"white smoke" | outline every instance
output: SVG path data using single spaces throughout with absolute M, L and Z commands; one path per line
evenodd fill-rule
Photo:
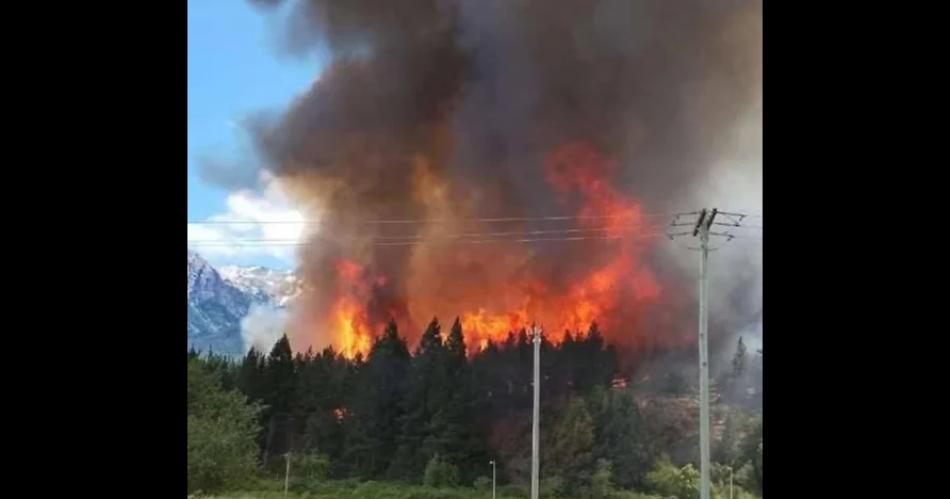
M 305 241 L 307 225 L 303 214 L 294 207 L 278 181 L 272 174 L 265 171 L 259 174 L 260 189 L 243 189 L 230 193 L 227 198 L 227 211 L 211 216 L 201 222 L 187 225 L 189 246 L 216 263 L 232 262 L 237 258 L 251 258 L 265 256 L 274 257 L 292 264 L 296 263 L 296 244 Z
M 287 310 L 267 304 L 254 304 L 250 309 L 247 315 L 241 320 L 241 332 L 246 354 L 252 347 L 257 351 L 267 354 L 284 333 L 287 324 L 288 316 Z
M 708 174 L 684 191 L 676 204 L 683 211 L 716 208 L 721 211 L 743 213 L 752 215 L 741 220 L 740 227 L 714 225 L 712 232 L 733 234 L 736 238 L 710 237 L 710 246 L 717 249 L 710 251 L 708 258 L 708 273 L 710 336 L 710 349 L 722 349 L 712 355 L 727 359 L 733 354 L 740 335 L 748 347 L 762 348 L 762 299 L 763 287 L 762 240 L 764 230 L 762 176 L 762 110 L 760 104 L 752 109 L 727 136 L 731 137 L 731 147 L 726 148 L 723 156 L 708 170 Z M 699 268 L 698 239 L 691 237 L 679 237 L 668 245 L 672 257 L 687 274 L 698 278 Z M 736 218 L 716 216 L 715 222 L 732 223 Z M 682 219 L 695 220 L 695 216 Z M 698 293 L 694 285 L 692 293 Z

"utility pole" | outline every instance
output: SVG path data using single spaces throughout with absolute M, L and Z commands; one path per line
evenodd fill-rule
M 492 499 L 496 499 L 496 462 L 493 460 L 489 462 L 492 466 L 493 471 L 492 474 Z
M 285 497 L 289 491 L 289 475 L 290 471 L 291 453 L 288 451 L 285 455 L 286 460 L 285 483 Z
M 531 499 L 539 499 L 539 411 L 540 389 L 540 358 L 541 328 L 532 325 L 533 347 L 534 347 L 533 386 L 533 415 L 532 438 L 532 454 Z
M 710 499 L 710 460 L 709 439 L 710 435 L 708 357 L 708 343 L 707 339 L 708 325 L 708 288 L 707 265 L 708 253 L 711 249 L 709 243 L 709 236 L 721 236 L 731 240 L 734 236 L 728 233 L 710 232 L 713 225 L 739 226 L 745 215 L 721 212 L 714 208 L 710 211 L 706 209 L 693 213 L 677 214 L 670 226 L 693 226 L 693 230 L 667 235 L 672 239 L 681 236 L 699 237 L 700 248 L 690 248 L 700 250 L 699 305 L 699 336 L 698 341 L 700 381 L 700 499 Z M 679 216 L 699 215 L 695 223 L 678 223 Z M 738 217 L 731 223 L 715 223 L 716 215 L 723 215 L 729 217 Z
M 700 422 L 701 482 L 700 499 L 709 499 L 710 495 L 709 470 L 710 453 L 709 448 L 709 403 L 707 335 L 708 323 L 707 291 L 708 287 L 707 270 L 709 228 L 716 215 L 716 209 L 714 208 L 706 221 L 706 213 L 704 209 L 694 229 L 694 236 L 699 232 L 701 252 L 699 302 L 699 346 L 700 368 Z

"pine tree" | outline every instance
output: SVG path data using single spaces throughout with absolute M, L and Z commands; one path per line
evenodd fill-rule
M 594 458 L 609 461 L 612 465 L 616 483 L 625 488 L 637 488 L 642 486 L 646 474 L 652 466 L 652 455 L 647 439 L 647 431 L 632 393 L 628 390 L 619 391 L 596 387 L 591 397 L 594 402 L 591 404 L 595 411 L 596 439 L 594 450 Z
M 262 370 L 260 369 L 262 361 L 262 356 L 256 349 L 252 347 L 242 360 L 237 369 L 235 384 L 238 389 L 251 400 L 258 401 L 262 399 Z
M 440 398 L 442 402 L 433 413 L 431 428 L 432 433 L 426 444 L 426 453 L 442 455 L 446 462 L 458 467 L 465 483 L 470 483 L 484 467 L 483 463 L 488 460 L 488 454 L 483 442 L 475 428 L 473 387 L 470 367 L 467 361 L 464 337 L 459 319 L 456 317 L 447 340 L 444 361 L 445 382 L 440 388 L 445 391 Z
M 346 443 L 344 453 L 347 468 L 351 473 L 364 478 L 378 478 L 386 471 L 395 456 L 403 409 L 402 400 L 404 396 L 406 379 L 410 363 L 410 356 L 404 339 L 400 338 L 395 321 L 390 321 L 383 334 L 374 343 L 365 364 L 360 367 L 360 375 L 354 396 L 351 400 L 354 414 L 347 426 Z
M 441 325 L 434 317 L 423 334 L 411 360 L 408 377 L 405 388 L 406 395 L 403 400 L 403 413 L 399 420 L 400 432 L 396 457 L 389 468 L 389 476 L 393 478 L 403 478 L 411 480 L 421 476 L 425 463 L 432 457 L 423 452 L 423 444 L 431 435 L 432 414 L 444 403 L 447 390 L 445 386 L 444 359 L 446 353 L 441 334 Z
M 200 489 L 206 492 L 244 485 L 256 470 L 257 448 L 254 440 L 258 432 L 257 415 L 259 408 L 256 404 L 248 404 L 246 397 L 236 391 L 226 391 L 221 387 L 218 372 L 210 370 L 197 359 L 190 359 L 188 363 L 187 412 L 187 459 L 188 463 L 187 485 L 189 492 Z
M 480 421 L 481 426 L 488 427 L 491 421 L 501 414 L 504 407 L 506 391 L 506 382 L 501 378 L 502 368 L 502 353 L 495 341 L 489 340 L 485 348 L 475 354 L 471 363 L 473 388 L 473 396 L 476 408 L 475 412 Z
M 549 424 L 542 420 L 542 436 L 541 457 L 542 475 L 551 478 L 558 477 L 563 480 L 568 492 L 572 492 L 581 487 L 589 485 L 593 472 L 594 423 L 583 399 L 578 397 L 570 397 L 558 411 L 547 411 L 555 416 Z
M 570 362 L 574 367 L 574 372 L 572 384 L 574 389 L 577 393 L 586 393 L 595 385 L 608 386 L 617 370 L 616 350 L 605 348 L 603 337 L 596 322 L 592 322 L 585 338 L 577 338 L 573 347 L 573 358 Z
M 727 414 L 722 435 L 714 451 L 713 460 L 722 464 L 731 465 L 736 457 L 737 434 L 735 420 L 731 412 Z
M 459 318 L 456 317 L 445 345 L 448 356 L 449 372 L 449 376 L 454 376 L 461 372 L 466 366 L 467 362 L 465 341 Z
M 296 381 L 296 374 L 294 357 L 287 338 L 285 334 L 275 344 L 270 353 L 263 362 L 263 370 L 261 382 L 261 396 L 265 405 L 264 414 L 264 426 L 263 447 L 265 464 L 270 464 L 270 456 L 287 452 L 293 444 L 293 437 L 297 429 L 291 413 Z
M 732 362 L 732 375 L 734 379 L 739 379 L 745 371 L 746 361 L 747 350 L 744 344 L 741 335 L 738 341 L 737 349 Z
M 278 414 L 290 414 L 295 384 L 295 360 L 287 336 L 283 335 L 274 346 L 267 358 L 265 370 L 265 382 L 266 386 L 265 401 L 269 407 L 271 415 Z
M 546 380 L 550 384 L 556 387 L 555 393 L 561 394 L 565 394 L 573 390 L 574 384 L 574 375 L 578 358 L 577 344 L 574 337 L 569 330 L 565 330 L 562 340 L 557 351 L 556 366 L 553 371 L 550 380 Z
M 338 458 L 342 441 L 342 431 L 337 410 L 342 407 L 343 379 L 345 372 L 345 366 L 337 357 L 331 346 L 315 356 L 311 351 L 297 357 L 297 380 L 292 407 L 293 420 L 298 424 L 296 429 L 300 434 L 300 449 L 324 454 L 333 459 Z

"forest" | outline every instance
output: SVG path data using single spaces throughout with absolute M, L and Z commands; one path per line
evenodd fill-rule
M 188 352 L 188 489 L 191 494 L 223 493 L 227 491 L 282 490 L 285 477 L 292 492 L 318 497 L 373 497 L 491 497 L 492 460 L 497 464 L 497 497 L 527 497 L 531 458 L 532 346 L 524 329 L 475 353 L 466 352 L 463 330 L 457 318 L 447 332 L 434 318 L 412 350 L 392 321 L 376 339 L 368 355 L 348 359 L 331 348 L 294 354 L 286 335 L 266 353 L 251 349 L 241 360 L 193 351 Z M 621 374 L 618 354 L 593 323 L 585 333 L 566 333 L 555 343 L 544 337 L 541 346 L 541 496 L 580 498 L 698 498 L 698 412 L 693 384 L 674 371 L 646 383 Z M 760 497 L 762 493 L 762 424 L 760 399 L 751 402 L 739 380 L 748 378 L 753 359 L 740 338 L 728 369 L 714 380 L 713 497 Z

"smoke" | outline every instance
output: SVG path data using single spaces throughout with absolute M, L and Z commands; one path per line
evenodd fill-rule
M 254 304 L 241 322 L 241 333 L 246 354 L 252 347 L 259 352 L 268 353 L 285 332 L 289 316 L 285 309 L 277 308 L 267 304 Z
M 608 267 L 619 253 L 636 263 L 620 270 L 623 286 L 607 281 L 614 298 L 601 311 L 628 327 L 618 339 L 640 350 L 682 345 L 695 335 L 694 290 L 695 254 L 654 241 L 620 245 L 541 244 L 528 248 L 511 244 L 449 245 L 428 242 L 448 234 L 555 230 L 559 227 L 526 222 L 502 226 L 469 221 L 479 217 L 535 217 L 586 212 L 605 204 L 590 193 L 615 199 L 654 233 L 661 230 L 667 214 L 715 204 L 722 210 L 756 209 L 761 206 L 761 1 L 751 0 L 454 0 L 296 0 L 284 33 L 286 48 L 300 55 L 327 49 L 332 57 L 319 79 L 280 116 L 261 116 L 250 125 L 258 154 L 308 217 L 321 217 L 320 231 L 301 252 L 302 273 L 313 290 L 301 302 L 293 326 L 295 347 L 332 340 L 334 305 L 352 286 L 340 275 L 339 261 L 353 261 L 368 285 L 358 286 L 359 298 L 372 304 L 358 320 L 348 315 L 344 321 L 352 331 L 391 315 L 406 326 L 411 338 L 434 313 L 447 320 L 469 306 L 497 310 L 527 307 Z M 711 258 L 715 279 L 712 332 L 745 329 L 760 308 L 761 263 L 748 261 L 756 251 L 724 249 Z M 591 151 L 599 176 L 577 175 L 569 179 L 574 190 L 561 189 L 548 164 L 566 149 Z M 394 218 L 438 223 L 369 224 L 365 221 Z M 645 299 L 655 279 L 657 300 Z M 380 245 L 379 240 L 412 241 L 401 245 Z
M 231 192 L 226 199 L 226 211 L 211 216 L 202 222 L 189 224 L 188 229 L 189 246 L 213 260 L 224 256 L 231 262 L 245 260 L 249 262 L 263 256 L 270 257 L 294 263 L 295 255 L 292 244 L 305 240 L 307 236 L 305 218 L 290 202 L 278 180 L 265 171 L 261 171 L 255 189 L 242 189 Z M 247 243 L 247 241 L 263 240 L 282 241 L 284 245 L 275 246 Z M 274 224 L 273 221 L 291 222 Z
M 230 191 L 236 190 L 255 189 L 259 188 L 259 170 L 256 164 L 245 161 L 227 161 L 217 156 L 202 156 L 197 159 L 197 170 L 200 178 L 210 184 L 222 187 Z

